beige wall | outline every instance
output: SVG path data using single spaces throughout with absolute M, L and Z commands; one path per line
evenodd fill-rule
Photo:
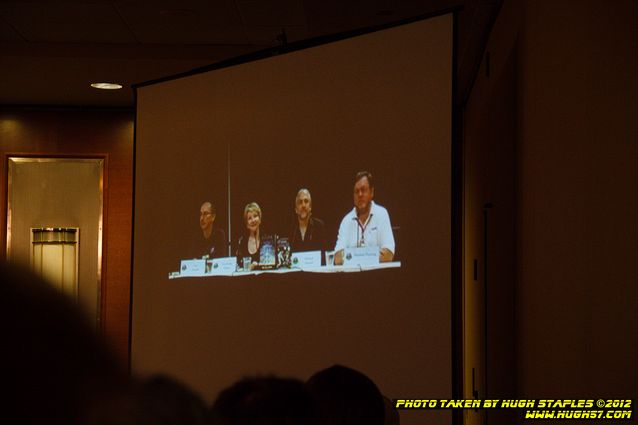
M 512 249 L 513 257 L 491 257 L 488 279 L 491 283 L 506 275 L 509 260 L 516 276 L 499 288 L 488 287 L 501 293 L 488 295 L 488 345 L 487 394 L 499 395 L 500 389 L 516 388 L 515 395 L 524 398 L 584 398 L 613 397 L 636 398 L 638 345 L 636 335 L 638 289 L 632 267 L 638 262 L 638 227 L 634 219 L 638 213 L 638 131 L 635 121 L 638 110 L 638 25 L 638 3 L 630 1 L 607 2 L 599 1 L 519 2 L 505 1 L 486 49 L 490 56 L 490 76 L 486 76 L 485 59 L 464 113 L 466 156 L 464 267 L 466 286 L 472 259 L 481 255 L 480 201 L 497 199 L 499 190 L 514 188 L 513 209 L 498 219 L 499 202 L 494 201 L 494 219 L 508 227 L 514 218 L 511 234 L 515 237 L 514 245 L 506 233 L 489 233 L 488 238 L 497 244 L 487 251 Z M 469 345 L 467 361 L 482 362 L 483 346 Z M 510 419 L 493 412 L 488 423 L 509 423 Z M 465 313 L 479 317 L 482 312 L 469 308 Z M 512 323 L 489 321 L 490 314 Z M 515 368 L 510 368 L 507 359 L 515 359 Z M 510 109 L 502 108 L 514 98 Z M 511 169 L 500 161 L 513 163 Z

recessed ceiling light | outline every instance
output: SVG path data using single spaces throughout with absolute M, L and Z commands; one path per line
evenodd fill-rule
M 115 83 L 101 82 L 99 83 L 93 83 L 92 82 L 91 87 L 99 89 L 110 90 L 114 90 L 123 88 L 122 87 L 122 85 Z

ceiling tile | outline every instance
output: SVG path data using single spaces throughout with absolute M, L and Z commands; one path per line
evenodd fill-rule
M 0 41 L 19 41 L 23 38 L 16 32 L 14 28 L 5 21 L 0 18 Z
M 304 0 L 304 6 L 308 19 L 307 25 L 310 30 L 316 33 L 326 34 L 392 23 L 401 20 L 450 8 L 462 4 L 463 0 L 353 0 L 349 1 L 333 0 L 318 1 L 310 0 Z
M 93 2 L 89 3 L 77 2 L 0 2 L 0 17 L 9 24 L 28 41 L 37 42 L 69 42 L 73 43 L 94 42 L 121 43 L 134 42 L 132 35 L 111 4 L 104 2 Z
M 63 58 L 20 57 L 6 58 L 0 57 L 0 69 L 9 67 L 14 71 L 0 80 L 0 98 L 4 104 L 33 104 L 128 106 L 133 106 L 133 95 L 131 84 L 168 76 L 208 64 L 209 60 L 190 60 L 112 59 L 92 58 L 75 61 Z M 90 83 L 103 81 L 118 82 L 125 87 L 120 90 L 98 90 L 90 87 Z M 42 69 L 46 69 L 46 78 L 42 78 Z
M 281 43 L 281 39 L 282 31 L 285 31 L 286 39 L 288 43 L 301 40 L 307 39 L 312 37 L 305 26 L 251 26 L 246 29 L 248 40 L 253 44 L 263 46 L 273 46 Z
M 133 99 L 130 84 L 187 71 L 196 67 L 277 45 L 282 28 L 286 30 L 287 42 L 293 42 L 321 35 L 395 21 L 404 17 L 443 9 L 469 0 L 157 0 L 112 0 L 10 1 L 0 0 L 0 104 L 132 106 Z M 112 93 L 89 88 L 89 83 L 99 80 L 121 81 L 125 88 Z
M 208 1 L 195 0 L 183 1 L 164 1 L 153 2 L 125 1 L 118 1 L 114 3 L 119 12 L 131 29 L 137 40 L 142 43 L 185 44 L 247 44 L 246 36 L 240 16 L 234 1 L 230 0 Z
M 306 18 L 303 6 L 301 0 L 274 0 L 270 1 L 254 0 L 239 0 L 238 3 L 244 22 L 248 26 L 306 26 Z

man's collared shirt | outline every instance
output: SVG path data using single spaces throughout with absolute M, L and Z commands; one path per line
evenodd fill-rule
M 340 225 L 338 235 L 335 251 L 337 251 L 347 248 L 365 246 L 378 246 L 380 249 L 385 248 L 394 253 L 395 251 L 395 243 L 391 225 L 389 215 L 386 209 L 372 201 L 371 204 L 370 214 L 367 220 L 363 225 L 359 223 L 355 208 L 344 217 Z

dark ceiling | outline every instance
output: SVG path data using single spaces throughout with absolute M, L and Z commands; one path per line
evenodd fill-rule
M 479 63 L 486 40 L 502 0 L 406 0 L 400 1 L 378 0 L 357 1 L 321 0 L 161 0 L 155 1 L 72 0 L 68 1 L 28 1 L 0 2 L 0 105 L 47 105 L 131 107 L 133 102 L 132 84 L 146 81 L 182 72 L 244 54 L 277 46 L 284 31 L 288 42 L 396 21 L 420 15 L 455 9 L 459 10 L 457 51 L 460 95 L 467 90 Z M 90 82 L 120 82 L 125 88 L 115 91 L 98 90 L 90 87 Z

